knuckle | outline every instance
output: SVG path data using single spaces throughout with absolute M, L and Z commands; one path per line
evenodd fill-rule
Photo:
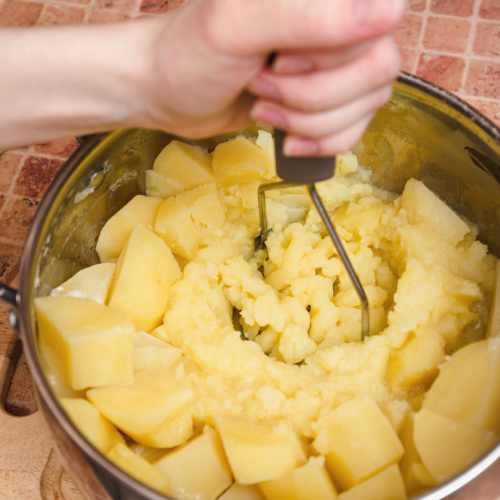
M 393 81 L 397 76 L 400 70 L 402 62 L 402 59 L 398 49 L 393 42 L 385 41 L 382 43 L 378 44 L 370 55 L 370 69 L 377 77 L 378 83 L 387 83 Z

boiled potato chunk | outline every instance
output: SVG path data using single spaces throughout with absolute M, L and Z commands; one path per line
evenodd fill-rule
M 172 251 L 174 253 L 189 260 L 194 259 L 198 250 L 199 234 L 195 223 L 191 217 L 188 209 L 170 197 L 162 202 L 159 208 L 155 224 L 155 233 L 162 238 Z
M 139 224 L 147 228 L 153 228 L 157 212 L 162 199 L 137 195 L 111 218 L 107 222 L 100 233 L 96 248 L 98 254 L 101 262 L 106 262 L 110 260 L 119 258 L 121 252 L 134 227 Z
M 339 500 L 405 500 L 407 497 L 403 480 L 398 465 L 393 465 L 371 478 L 338 496 Z
M 390 362 L 388 366 L 388 375 L 389 383 L 392 388 L 400 388 L 411 389 L 417 387 L 425 387 L 436 377 L 439 371 L 439 365 L 443 364 L 445 360 L 444 341 L 439 333 L 431 329 L 419 328 L 405 346 L 404 345 Z
M 107 454 L 107 458 L 124 471 L 136 479 L 142 482 L 153 489 L 164 493 L 168 493 L 169 478 L 159 470 L 142 458 L 138 456 L 124 444 L 118 444 Z
M 145 332 L 136 332 L 134 339 L 133 360 L 134 372 L 138 372 L 155 366 L 160 365 L 166 368 L 170 368 L 182 357 L 182 351 L 160 340 Z
M 235 418 L 226 417 L 218 420 L 216 424 L 221 437 L 233 473 L 237 482 L 244 485 L 257 483 L 277 478 L 288 472 L 307 461 L 300 442 L 288 421 L 274 422 L 263 422 L 259 423 L 242 418 Z
M 311 457 L 307 464 L 292 471 L 276 479 L 260 483 L 259 485 L 267 500 L 308 500 L 312 498 L 316 500 L 336 500 L 338 497 L 331 480 L 324 467 L 324 459 L 321 458 Z
M 40 350 L 59 380 L 75 390 L 118 384 L 133 382 L 133 372 L 132 355 L 135 329 L 131 321 L 124 313 L 109 308 L 92 300 L 67 297 L 40 297 L 35 299 L 35 308 L 38 325 Z
M 271 153 L 269 148 L 261 146 L 252 142 L 246 138 L 240 136 L 235 139 L 219 144 L 215 149 L 213 156 L 213 170 L 217 184 L 223 186 L 229 186 L 259 180 L 270 179 L 274 176 L 275 168 L 275 160 Z
M 124 438 L 110 422 L 90 403 L 87 400 L 79 398 L 62 398 L 58 401 L 78 429 L 97 450 L 104 454 L 108 453 L 113 447 L 120 443 L 125 444 Z
M 495 279 L 495 283 L 489 318 L 489 321 L 487 333 L 487 337 L 496 337 L 500 336 L 500 260 L 497 260 L 495 269 L 496 273 Z
M 500 412 L 500 338 L 491 338 L 473 343 L 454 353 L 451 359 L 444 367 L 425 397 L 422 408 L 456 420 L 463 423 L 479 427 L 485 430 L 500 431 L 500 420 L 498 416 Z
M 472 464 L 492 447 L 497 439 L 494 432 L 477 428 L 437 414 L 427 410 L 421 410 L 414 418 L 414 439 L 415 445 L 424 465 L 432 477 L 439 483 L 443 482 L 451 478 Z
M 90 389 L 87 393 L 88 399 L 112 422 L 120 429 L 139 443 L 158 448 L 166 448 L 170 446 L 171 437 L 169 433 L 165 431 L 180 416 L 189 409 L 193 401 L 193 393 L 191 389 L 176 380 L 169 370 L 161 366 L 158 366 L 136 373 L 133 384 L 120 386 Z
M 328 452 L 326 456 L 326 465 L 335 482 L 344 490 L 351 488 L 376 474 L 388 466 L 398 462 L 404 452 L 402 445 L 389 421 L 371 397 L 367 396 L 358 396 L 337 408 L 329 415 L 319 420 L 316 425 L 317 441 L 321 441 L 326 436 L 328 440 Z
M 217 500 L 266 500 L 260 488 L 256 485 L 240 485 L 235 483 Z
M 410 221 L 417 226 L 422 226 L 430 230 L 435 234 L 443 237 L 455 247 L 470 230 L 466 223 L 449 207 L 421 182 L 411 178 L 406 185 L 401 198 L 401 206 L 409 212 L 410 216 Z
M 232 484 L 231 472 L 219 437 L 215 431 L 206 426 L 203 433 L 192 440 L 184 446 L 168 454 L 154 465 L 171 479 L 168 494 L 180 500 L 189 500 L 195 498 L 199 500 L 214 500 Z
M 153 165 L 153 171 L 157 174 L 165 178 L 174 191 L 166 195 L 169 196 L 180 193 L 208 183 L 214 182 L 214 177 L 212 169 L 212 159 L 209 153 L 200 147 L 191 145 L 174 140 L 164 148 L 155 161 Z M 146 179 L 146 186 L 148 190 L 154 190 L 155 185 L 149 182 L 148 176 Z
M 106 304 L 114 275 L 116 265 L 113 263 L 98 264 L 82 270 L 77 273 L 71 278 L 59 286 L 53 289 L 50 294 L 52 296 L 61 296 L 90 299 L 102 304 Z
M 171 286 L 181 278 L 182 274 L 178 264 L 165 242 L 153 233 L 138 224 L 133 230 L 124 248 L 117 264 L 116 273 L 109 303 L 110 308 L 122 311 L 131 318 L 137 330 L 150 331 L 160 325 L 167 306 L 167 294 Z

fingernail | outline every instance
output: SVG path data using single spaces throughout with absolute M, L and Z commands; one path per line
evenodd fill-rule
M 357 0 L 355 6 L 355 11 L 354 13 L 356 22 L 361 25 L 375 25 L 381 23 L 386 23 L 398 18 L 402 15 L 406 5 L 406 0 Z
M 279 74 L 291 74 L 307 72 L 314 70 L 314 65 L 313 61 L 309 58 L 305 56 L 279 56 L 275 62 L 272 68 L 274 73 Z
M 285 141 L 283 148 L 283 152 L 285 156 L 306 156 L 315 155 L 319 153 L 319 146 L 317 141 L 309 139 L 298 138 L 292 137 L 288 137 Z
M 255 121 L 260 121 L 279 128 L 287 128 L 287 122 L 286 118 L 283 113 L 276 109 L 261 103 L 257 103 L 252 109 L 250 113 L 251 118 Z
M 275 100 L 279 100 L 280 96 L 279 91 L 276 85 L 272 82 L 268 80 L 262 78 L 258 78 L 250 85 L 249 89 L 254 93 L 258 95 L 263 97 L 267 97 Z

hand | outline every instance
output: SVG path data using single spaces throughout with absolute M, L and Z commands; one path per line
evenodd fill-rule
M 397 26 L 404 12 L 405 0 L 192 0 L 166 19 L 157 19 L 159 32 L 152 74 L 156 76 L 147 93 L 149 100 L 146 126 L 166 129 L 182 136 L 201 137 L 245 127 L 253 119 L 290 131 L 284 151 L 291 155 L 328 155 L 346 151 L 355 145 L 378 109 L 390 99 L 393 79 L 397 76 L 400 66 L 399 54 L 390 34 Z M 280 51 L 271 68 L 264 68 L 268 55 L 275 50 Z

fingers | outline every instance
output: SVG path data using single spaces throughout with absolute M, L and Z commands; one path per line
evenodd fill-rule
M 294 135 L 306 138 L 321 138 L 336 134 L 353 125 L 368 114 L 372 114 L 389 101 L 392 94 L 392 84 L 386 86 L 364 95 L 344 105 L 317 113 L 306 113 L 294 110 L 273 102 L 260 100 L 255 103 L 252 109 L 251 116 L 255 121 L 263 122 L 285 130 Z
M 244 56 L 267 53 L 273 50 L 318 50 L 325 49 L 330 50 L 336 47 L 343 47 L 392 32 L 398 25 L 404 14 L 406 4 L 405 0 L 254 0 L 207 0 L 203 6 L 200 21 L 200 29 L 208 43 L 221 54 Z
M 377 42 L 368 50 L 352 61 L 339 67 L 304 74 L 292 75 L 278 75 L 266 70 L 249 87 L 250 91 L 259 96 L 279 103 L 288 108 L 304 112 L 317 113 L 327 111 L 345 104 L 360 96 L 364 95 L 391 82 L 397 77 L 401 64 L 401 58 L 392 38 L 386 37 Z
M 338 133 L 319 139 L 307 139 L 293 135 L 289 135 L 285 140 L 284 147 L 284 154 L 288 156 L 331 156 L 343 153 L 354 148 L 362 137 L 366 129 L 374 116 L 374 112 L 364 117 L 354 124 Z

